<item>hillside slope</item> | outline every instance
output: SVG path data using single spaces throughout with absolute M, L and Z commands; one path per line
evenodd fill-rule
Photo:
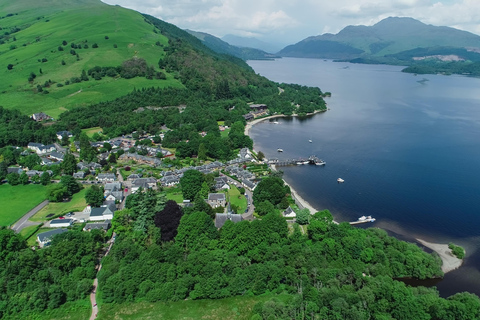
M 164 47 L 168 45 L 168 39 L 148 24 L 140 13 L 117 6 L 107 5 L 98 0 L 45 0 L 33 1 L 23 0 L 12 3 L 5 0 L 0 0 L 0 25 L 4 33 L 0 39 L 0 77 L 9 81 L 0 81 L 0 105 L 9 108 L 19 109 L 25 114 L 43 111 L 56 118 L 62 112 L 75 106 L 84 105 L 113 99 L 124 95 L 136 88 L 149 86 L 162 87 L 170 86 L 182 88 L 182 84 L 166 72 L 166 79 L 147 79 L 141 76 L 128 79 L 120 77 L 104 77 L 100 80 L 92 80 L 72 83 L 71 78 L 81 76 L 82 72 L 96 66 L 107 67 L 120 66 L 124 61 L 134 57 L 142 58 L 157 71 L 161 71 L 158 66 L 159 59 L 165 55 Z M 46 88 L 49 93 L 39 92 L 38 86 L 50 85 Z M 28 81 L 33 72 L 36 76 L 32 81 Z

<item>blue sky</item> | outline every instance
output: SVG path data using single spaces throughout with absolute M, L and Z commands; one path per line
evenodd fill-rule
M 174 24 L 181 28 L 204 32 L 220 37 L 229 34 L 252 37 L 271 43 L 293 44 L 309 36 L 322 34 L 327 32 L 336 33 L 348 25 L 372 25 L 381 20 L 390 16 L 412 17 L 425 23 L 440 26 L 448 26 L 480 34 L 480 0 L 333 0 L 174 0 L 101 0 L 109 4 L 116 4 L 158 17 L 163 20 Z

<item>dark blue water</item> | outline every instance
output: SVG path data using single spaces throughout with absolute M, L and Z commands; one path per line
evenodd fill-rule
M 310 59 L 287 58 L 274 61 L 249 61 L 256 72 L 274 81 L 315 86 L 332 93 L 332 97 L 326 99 L 329 110 L 306 119 L 290 118 L 277 119 L 279 125 L 266 121 L 254 126 L 250 132 L 256 151 L 262 150 L 267 157 L 294 158 L 316 155 L 327 162 L 326 167 L 310 166 L 283 167 L 284 177 L 316 209 L 329 209 L 337 221 L 353 221 L 363 215 L 371 215 L 377 219 L 373 226 L 381 227 L 412 241 L 416 237 L 432 242 L 447 243 L 452 241 L 466 248 L 467 256 L 464 266 L 448 274 L 437 286 L 444 297 L 463 290 L 480 294 L 480 160 L 480 79 L 458 76 L 423 75 L 417 76 L 400 72 L 402 68 L 394 66 L 362 65 Z M 342 185 L 336 182 L 339 177 L 346 181 Z M 277 153 L 277 148 L 282 148 L 284 153 Z

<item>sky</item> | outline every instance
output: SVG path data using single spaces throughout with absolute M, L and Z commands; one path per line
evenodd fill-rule
M 136 0 L 101 0 L 106 3 L 118 5 L 151 15 L 182 28 L 208 33 L 221 38 L 226 34 L 230 34 L 246 37 L 253 37 L 266 42 L 288 45 L 296 43 L 307 37 L 328 33 L 336 33 L 348 25 L 372 25 L 383 19 L 391 16 L 415 18 L 427 24 L 453 27 L 480 35 L 480 0 L 294 0 Z

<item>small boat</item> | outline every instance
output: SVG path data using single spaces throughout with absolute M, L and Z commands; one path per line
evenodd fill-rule
M 326 163 L 324 160 L 320 159 L 318 159 L 315 163 L 315 165 L 325 165 Z
M 305 164 L 307 164 L 311 163 L 307 160 L 308 161 L 304 161 L 301 163 Z
M 278 147 L 277 152 L 283 152 L 283 149 L 279 148 Z
M 310 142 L 308 143 L 312 143 L 312 140 L 311 139 L 307 140 Z
M 338 183 L 342 183 L 345 181 L 341 178 L 338 178 L 337 181 Z
M 279 122 L 278 121 L 274 121 L 271 123 L 275 124 L 279 124 Z

